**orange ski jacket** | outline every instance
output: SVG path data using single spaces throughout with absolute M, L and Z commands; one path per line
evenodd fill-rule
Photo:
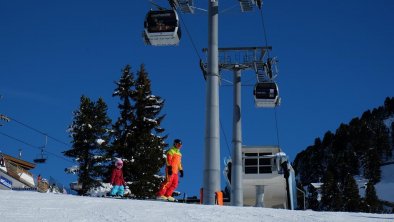
M 182 164 L 181 161 L 182 155 L 179 149 L 175 147 L 172 147 L 172 148 L 168 150 L 166 154 L 167 156 L 166 164 L 167 166 L 171 166 L 173 174 L 177 174 L 179 170 L 183 170 Z

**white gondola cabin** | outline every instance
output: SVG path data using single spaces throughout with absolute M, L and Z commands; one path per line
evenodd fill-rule
M 277 146 L 242 146 L 242 188 L 243 206 L 251 206 L 272 208 L 297 209 L 297 190 L 295 180 L 295 172 L 288 160 L 288 156 Z M 225 160 L 225 165 L 223 173 L 227 183 L 227 189 L 231 191 L 231 184 L 232 180 L 231 175 L 233 168 L 231 158 Z
M 175 10 L 152 10 L 147 13 L 144 24 L 144 32 L 143 34 L 144 40 L 147 45 L 160 46 L 165 46 L 178 45 L 181 37 L 181 32 L 179 24 L 179 19 L 178 15 Z
M 274 82 L 259 82 L 255 85 L 253 93 L 255 101 L 255 105 L 258 107 L 269 108 L 273 108 L 279 105 L 280 104 L 280 100 L 278 88 L 277 84 Z

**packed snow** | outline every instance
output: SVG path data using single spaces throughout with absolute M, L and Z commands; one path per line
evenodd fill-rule
M 394 190 L 393 192 L 394 184 L 394 164 L 389 164 L 391 165 L 382 166 L 381 169 L 382 172 L 381 177 L 381 181 L 375 185 L 375 188 L 379 199 L 388 201 L 393 202 L 394 202 Z
M 287 221 L 318 222 L 366 222 L 377 221 L 381 222 L 390 221 L 394 221 L 394 214 L 378 214 L 334 212 L 294 211 L 278 209 L 247 207 L 212 206 L 193 204 L 173 203 L 150 200 L 139 200 L 117 199 L 78 196 L 48 193 L 42 193 L 23 191 L 0 190 L 0 220 L 3 222 L 15 222 L 54 221 L 58 222 L 81 221 L 87 222 L 110 221 L 158 221 L 163 222 L 167 221 L 171 222 L 182 221 L 221 221 L 225 222 L 238 221 L 251 221 L 278 222 Z

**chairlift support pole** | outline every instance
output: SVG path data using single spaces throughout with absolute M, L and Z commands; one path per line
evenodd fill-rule
M 271 50 L 273 47 L 242 47 L 218 48 L 219 57 L 218 68 L 225 70 L 229 70 L 234 72 L 234 87 L 233 98 L 234 102 L 233 107 L 233 140 L 232 138 L 233 145 L 232 158 L 231 183 L 231 206 L 243 206 L 243 197 L 242 174 L 242 131 L 241 116 L 242 118 L 241 109 L 241 71 L 249 69 L 255 71 L 256 64 L 261 64 L 265 62 L 263 60 L 267 50 Z M 208 53 L 208 60 L 209 58 L 209 49 L 203 49 L 203 52 Z
M 219 59 L 218 36 L 218 11 L 219 0 L 208 0 L 208 38 L 207 61 L 206 70 L 203 70 L 207 85 L 206 92 L 206 126 L 205 135 L 204 158 L 203 185 L 203 204 L 210 205 L 215 205 L 215 193 L 220 190 L 220 157 L 219 102 Z M 237 158 L 233 163 L 238 164 L 233 168 L 237 169 L 235 182 L 238 184 L 234 190 L 236 194 L 232 194 L 235 198 L 234 206 L 243 206 L 242 187 L 242 159 L 241 118 L 240 110 L 241 104 L 241 79 L 240 81 L 241 70 L 247 67 L 234 69 L 234 79 L 238 79 L 234 90 L 234 113 L 238 113 L 238 116 L 234 114 L 234 129 L 233 133 L 234 153 Z M 169 0 L 170 6 L 179 8 L 186 13 L 194 13 L 192 6 L 194 1 L 190 0 Z M 250 6 L 245 8 L 251 9 L 254 4 L 261 8 L 262 1 L 258 0 L 257 3 L 252 0 L 240 0 L 240 4 L 242 11 L 250 11 L 243 9 L 245 5 Z M 260 60 L 264 57 L 265 49 L 261 49 Z
M 220 191 L 220 162 L 219 117 L 219 78 L 218 55 L 218 0 L 208 0 L 208 52 L 207 56 L 208 62 L 206 80 L 207 85 L 206 94 L 206 120 L 205 143 L 204 153 L 203 190 L 203 204 L 208 205 L 215 205 L 215 192 Z
M 231 180 L 231 206 L 243 206 L 243 197 L 242 174 L 242 135 L 241 112 L 241 71 L 242 69 L 235 66 L 233 70 L 234 70 L 234 86 L 233 97 L 234 101 L 233 108 L 233 137 L 232 141 L 233 145 L 232 158 L 233 158 L 232 163 Z

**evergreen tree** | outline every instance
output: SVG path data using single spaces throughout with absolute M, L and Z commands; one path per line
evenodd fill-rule
M 124 68 L 121 77 L 113 94 L 114 97 L 118 97 L 121 101 L 118 107 L 120 111 L 120 116 L 113 127 L 114 132 L 113 155 L 124 159 L 124 176 L 129 185 L 132 194 L 139 198 L 153 197 L 160 186 L 161 181 L 157 176 L 161 168 L 164 164 L 163 150 L 167 145 L 164 140 L 168 137 L 160 135 L 165 131 L 160 125 L 165 116 L 159 114 L 165 102 L 160 97 L 152 95 L 151 88 L 151 83 L 143 65 L 142 64 L 137 74 L 137 80 L 134 80 L 134 76 L 129 65 Z
M 370 134 L 370 129 L 369 131 L 366 121 L 363 119 L 355 118 L 350 122 L 349 126 L 350 128 L 350 132 L 349 139 L 351 144 L 354 149 L 354 151 L 359 158 L 363 156 L 371 145 Z
M 367 212 L 373 213 L 377 213 L 382 212 L 383 208 L 377 196 L 375 188 L 373 183 L 371 182 L 370 181 L 367 185 L 365 196 L 365 202 L 367 206 Z
M 151 82 L 143 64 L 137 74 L 138 76 L 136 83 L 136 96 L 135 107 L 136 109 L 134 127 L 136 128 L 134 140 L 135 146 L 135 160 L 132 165 L 133 184 L 130 186 L 130 190 L 138 197 L 150 197 L 154 196 L 160 185 L 161 181 L 157 176 L 165 160 L 163 156 L 164 150 L 167 145 L 165 142 L 166 136 L 161 136 L 164 131 L 164 129 L 160 126 L 165 116 L 159 114 L 164 105 L 164 101 L 158 96 L 152 95 L 151 88 Z
M 392 154 L 392 150 L 390 145 L 389 142 L 389 131 L 385 125 L 384 124 L 382 119 L 380 119 L 376 121 L 374 123 L 375 127 L 374 128 L 375 135 L 374 133 L 374 143 L 376 146 L 380 155 L 380 157 L 385 157 L 386 160 L 390 158 Z
M 304 186 L 316 181 L 325 171 L 330 171 L 331 176 L 328 177 L 328 182 L 325 186 L 325 192 L 328 192 L 329 196 L 324 196 L 323 209 L 330 210 L 354 210 L 355 208 L 349 206 L 351 198 L 347 197 L 342 202 L 340 195 L 346 196 L 353 183 L 350 178 L 346 179 L 349 173 L 351 176 L 358 175 L 362 172 L 365 178 L 369 179 L 373 185 L 380 181 L 381 175 L 381 162 L 392 158 L 394 135 L 394 122 L 389 127 L 384 124 L 385 119 L 392 118 L 394 111 L 394 98 L 386 98 L 384 106 L 369 110 L 363 113 L 361 118 L 355 118 L 351 120 L 349 124 L 341 124 L 334 135 L 329 130 L 325 135 L 321 142 L 318 137 L 315 141 L 314 145 L 308 147 L 296 156 L 293 166 L 297 174 L 298 182 Z M 366 202 L 360 202 L 359 209 L 363 209 Z M 355 194 L 353 199 L 358 199 Z
M 364 158 L 364 174 L 365 178 L 369 179 L 373 184 L 375 184 L 380 181 L 381 177 L 381 171 L 380 167 L 381 163 L 380 157 L 378 152 L 377 149 L 373 148 L 368 149 L 368 150 Z
M 384 106 L 386 110 L 388 115 L 387 116 L 387 117 L 392 115 L 393 113 L 394 115 L 394 97 L 390 98 L 391 97 L 387 97 L 384 102 Z
M 341 124 L 336 132 L 332 147 L 332 151 L 333 155 L 330 161 L 332 165 L 335 165 L 335 167 L 337 178 L 346 178 L 347 174 L 350 173 L 353 175 L 358 173 L 358 158 L 355 154 L 354 150 L 349 140 L 349 127 L 345 124 Z
M 358 187 L 355 180 L 351 174 L 350 173 L 345 177 L 344 184 L 343 194 L 344 204 L 344 210 L 350 212 L 356 212 L 360 211 L 360 205 L 361 199 L 359 193 Z
M 135 136 L 135 132 L 136 128 L 133 124 L 135 121 L 135 108 L 133 104 L 134 102 L 136 93 L 135 88 L 135 84 L 134 75 L 131 69 L 130 65 L 126 65 L 122 72 L 120 79 L 116 84 L 117 86 L 113 94 L 113 97 L 119 97 L 120 103 L 118 104 L 118 108 L 120 111 L 120 116 L 117 120 L 113 127 L 113 135 L 114 139 L 112 148 L 110 154 L 114 157 L 118 157 L 123 159 L 124 164 L 123 169 L 124 177 L 126 182 L 132 182 L 132 164 L 134 160 L 133 158 L 135 153 L 135 144 L 133 139 Z
M 73 158 L 78 164 L 79 169 L 78 174 L 78 183 L 82 184 L 82 189 L 78 193 L 79 195 L 83 195 L 92 188 L 99 186 L 107 170 L 107 164 L 106 160 L 107 154 L 107 145 L 110 139 L 108 127 L 110 126 L 111 121 L 107 116 L 107 106 L 104 101 L 100 98 L 97 103 L 91 101 L 88 97 L 82 96 L 80 100 L 80 106 L 78 110 L 74 112 L 74 119 L 70 127 L 70 135 L 72 139 L 72 149 L 63 152 L 65 156 Z
M 321 202 L 322 206 L 323 209 L 329 211 L 339 211 L 341 210 L 343 205 L 342 196 L 341 192 L 340 192 L 337 180 L 335 177 L 331 167 L 327 170 L 327 171 L 323 179 L 322 194 L 322 198 Z

